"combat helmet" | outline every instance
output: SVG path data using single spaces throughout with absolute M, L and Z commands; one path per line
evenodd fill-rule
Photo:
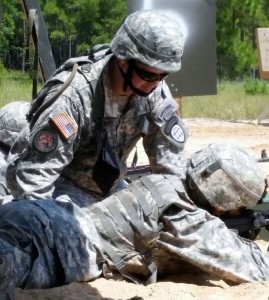
M 30 107 L 30 103 L 22 101 L 15 101 L 5 105 L 5 106 L 0 109 L 0 143 L 4 145 L 9 148 L 13 144 L 19 133 L 26 124 L 27 124 L 26 115 Z
M 110 48 L 113 54 L 120 60 L 134 60 L 168 73 L 179 71 L 181 67 L 181 60 L 183 53 L 184 39 L 180 25 L 175 21 L 162 14 L 155 11 L 145 10 L 147 11 L 138 11 L 128 16 L 123 23 L 114 37 L 110 45 Z
M 193 154 L 190 160 L 187 172 L 187 182 L 191 189 L 197 190 L 196 197 L 197 204 L 201 204 L 203 207 L 207 203 L 214 207 L 219 208 L 225 211 L 232 210 L 242 207 L 250 207 L 255 206 L 262 196 L 264 189 L 264 181 L 262 172 L 258 165 L 257 161 L 254 157 L 235 145 L 227 143 L 214 143 L 204 149 Z

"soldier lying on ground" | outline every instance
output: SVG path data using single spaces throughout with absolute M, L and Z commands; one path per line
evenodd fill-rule
M 263 176 L 254 158 L 235 146 L 227 144 L 213 144 L 202 150 L 193 154 L 189 163 L 186 181 L 175 175 L 162 175 L 154 174 L 143 177 L 128 185 L 128 187 L 95 204 L 88 208 L 80 208 L 72 202 L 40 200 L 34 201 L 17 200 L 0 207 L 0 293 L 3 300 L 12 297 L 15 287 L 20 287 L 26 289 L 54 287 L 76 281 L 90 281 L 102 275 L 106 277 L 116 273 L 137 283 L 150 283 L 156 281 L 156 273 L 165 269 L 172 257 L 185 262 L 215 276 L 236 283 L 269 280 L 269 257 L 262 254 L 258 246 L 252 241 L 241 238 L 233 231 L 229 230 L 219 218 L 213 215 L 215 210 L 219 213 L 234 213 L 256 204 L 263 192 L 264 187 Z M 211 210 L 211 214 L 197 205 Z

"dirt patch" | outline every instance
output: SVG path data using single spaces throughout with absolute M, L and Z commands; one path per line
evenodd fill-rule
M 16 300 L 43 300 L 58 299 L 73 300 L 77 299 L 84 300 L 88 299 L 95 300 L 99 299 L 116 300 L 143 300 L 161 300 L 159 299 L 172 300 L 179 299 L 190 300 L 194 299 L 223 300 L 231 299 L 236 300 L 269 300 L 269 282 L 251 283 L 243 284 L 231 287 L 221 280 L 214 280 L 201 275 L 187 276 L 179 276 L 166 278 L 166 280 L 146 287 L 120 281 L 106 280 L 102 278 L 89 283 L 73 283 L 66 286 L 52 289 L 42 290 L 23 291 L 19 289 L 16 290 Z M 185 122 L 189 129 L 190 137 L 186 146 L 186 151 L 188 156 L 192 153 L 214 142 L 228 142 L 236 144 L 260 157 L 262 149 L 266 149 L 269 157 L 269 128 L 266 124 L 258 125 L 253 122 L 228 122 L 216 120 L 196 119 L 186 119 Z M 142 165 L 148 162 L 142 147 L 141 143 L 139 143 L 139 164 Z M 264 252 L 267 250 L 268 242 L 259 239 L 257 242 Z M 262 167 L 266 176 L 269 176 L 269 163 L 261 163 Z M 132 156 L 129 157 L 131 162 Z
M 190 138 L 189 139 L 186 146 L 186 152 L 188 156 L 195 151 L 207 146 L 208 144 L 218 142 L 229 142 L 238 145 L 247 151 L 252 153 L 259 158 L 261 157 L 261 151 L 265 150 L 269 158 L 269 128 L 268 123 L 263 123 L 260 125 L 254 122 L 243 121 L 231 122 L 217 120 L 199 119 L 186 119 L 185 122 L 189 129 Z M 269 177 L 269 162 L 267 163 L 261 163 L 260 165 L 266 177 Z
M 187 143 L 186 148 L 187 153 L 191 153 L 211 143 L 218 142 L 228 142 L 236 144 L 249 151 L 253 152 L 255 155 L 260 156 L 261 150 L 269 148 L 269 127 L 266 125 L 258 125 L 254 122 L 241 121 L 233 122 L 222 121 L 218 120 L 196 119 L 186 119 L 185 122 L 189 129 L 190 137 Z
M 203 148 L 212 143 L 219 142 L 229 142 L 238 145 L 249 152 L 253 153 L 257 158 L 261 157 L 261 150 L 266 149 L 269 158 L 269 123 L 263 123 L 259 125 L 253 121 L 238 121 L 234 122 L 230 121 L 224 121 L 212 119 L 183 119 L 189 130 L 189 138 L 186 145 L 185 150 L 188 157 L 194 152 Z M 148 164 L 148 160 L 143 149 L 141 140 L 138 144 L 138 165 L 143 165 Z M 269 163 L 261 163 L 261 166 L 265 173 L 265 175 L 269 175 Z M 131 164 L 134 152 L 130 156 L 128 161 L 129 167 Z

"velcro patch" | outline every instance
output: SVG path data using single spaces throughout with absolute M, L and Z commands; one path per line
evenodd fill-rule
M 175 124 L 172 128 L 170 134 L 173 139 L 178 142 L 183 143 L 185 140 L 185 136 L 183 131 L 179 124 Z
M 49 130 L 39 130 L 34 136 L 33 140 L 33 144 L 36 150 L 43 153 L 47 153 L 51 152 L 55 150 L 58 144 L 58 138 L 56 134 Z
M 66 140 L 68 140 L 77 130 L 77 129 L 70 117 L 64 112 L 59 113 L 59 114 L 52 118 L 52 122 L 56 125 L 57 128 L 61 133 Z
M 172 117 L 167 123 L 165 129 L 165 133 L 166 135 L 170 135 L 176 142 L 183 143 L 185 140 L 185 135 L 183 130 L 178 122 L 178 118 L 176 117 Z

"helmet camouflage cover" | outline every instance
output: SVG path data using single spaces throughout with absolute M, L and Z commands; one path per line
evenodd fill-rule
M 7 104 L 0 109 L 0 142 L 1 142 L 7 146 L 10 147 L 13 143 L 24 126 L 27 124 L 26 115 L 30 107 L 30 103 L 22 101 L 15 101 L 8 104 Z
M 236 209 L 240 207 L 250 207 L 255 206 L 260 199 L 264 190 L 264 181 L 262 172 L 258 165 L 257 161 L 254 157 L 238 147 L 234 145 L 226 143 L 216 143 L 210 145 L 204 149 L 195 153 L 191 157 L 187 173 L 190 179 L 190 187 L 198 189 L 203 198 L 195 199 L 203 205 L 206 200 L 212 207 L 220 208 L 225 211 Z
M 181 28 L 176 21 L 166 16 L 155 11 L 137 11 L 126 18 L 113 39 L 110 46 L 112 52 L 118 59 L 125 60 L 135 60 L 168 73 L 175 72 L 181 69 L 181 58 L 183 53 L 184 39 Z

